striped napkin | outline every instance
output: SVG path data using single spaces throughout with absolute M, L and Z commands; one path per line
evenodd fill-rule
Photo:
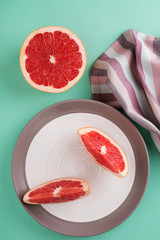
M 91 72 L 91 79 L 92 95 L 93 99 L 110 105 L 117 108 L 122 107 L 128 115 L 132 119 L 151 132 L 151 136 L 158 150 L 160 151 L 160 38 L 153 37 L 136 31 L 131 29 L 122 34 L 98 59 L 93 66 Z

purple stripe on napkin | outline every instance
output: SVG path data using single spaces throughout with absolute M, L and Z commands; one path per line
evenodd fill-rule
M 99 101 L 106 103 L 106 102 L 109 103 L 107 102 L 112 102 L 117 101 L 116 97 L 112 94 L 110 93 L 105 93 L 101 94 L 93 93 L 93 99 Z
M 155 53 L 158 58 L 160 58 L 160 39 L 156 37 L 155 38 L 153 41 L 153 52 Z

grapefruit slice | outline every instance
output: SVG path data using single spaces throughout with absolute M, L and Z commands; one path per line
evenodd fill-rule
M 127 175 L 128 171 L 128 161 L 126 156 L 124 152 L 121 148 L 112 138 L 102 131 L 98 129 L 91 127 L 87 127 L 85 128 L 79 129 L 78 132 L 80 139 L 81 142 L 87 152 L 92 158 L 95 162 L 105 169 L 119 177 L 124 177 Z
M 84 180 L 77 178 L 59 178 L 61 179 L 56 179 L 45 183 L 40 185 L 39 186 L 32 189 L 25 194 L 23 198 L 23 201 L 28 204 L 41 204 L 58 203 L 62 203 L 75 200 L 80 199 L 90 194 L 90 188 L 88 183 Z
M 82 43 L 78 37 L 74 33 L 67 29 L 63 27 L 53 26 L 49 26 L 38 29 L 34 31 L 27 37 L 22 46 L 20 54 L 20 66 L 24 77 L 31 86 L 39 90 L 49 92 L 54 92 L 56 93 L 65 91 L 72 87 L 76 83 L 77 83 L 82 76 L 86 66 L 86 54 L 85 49 Z

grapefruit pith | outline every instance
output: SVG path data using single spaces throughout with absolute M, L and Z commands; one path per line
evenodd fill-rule
M 80 139 L 81 142 L 87 152 L 92 158 L 95 162 L 105 169 L 119 177 L 124 177 L 127 175 L 128 171 L 128 160 L 125 153 L 124 152 L 121 148 L 112 138 L 102 131 L 98 129 L 91 127 L 87 127 L 85 128 L 79 129 L 78 132 Z
M 82 198 L 89 195 L 90 193 L 90 188 L 88 183 L 84 180 L 77 178 L 60 178 L 45 183 L 38 186 L 32 189 L 25 194 L 23 198 L 23 201 L 28 204 L 39 204 L 58 203 L 62 203 L 71 201 Z
M 53 26 L 49 26 L 38 29 L 32 32 L 25 40 L 22 46 L 20 54 L 20 66 L 25 79 L 31 86 L 39 90 L 49 92 L 54 92 L 56 93 L 66 91 L 79 81 L 83 74 L 86 66 L 86 54 L 85 49 L 82 43 L 78 37 L 74 33 L 67 29 L 63 27 Z

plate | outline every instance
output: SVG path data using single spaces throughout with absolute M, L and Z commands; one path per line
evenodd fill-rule
M 13 152 L 12 161 L 12 174 L 13 184 L 18 197 L 23 206 L 30 215 L 37 221 L 44 226 L 59 233 L 72 236 L 87 236 L 96 235 L 112 229 L 117 226 L 129 217 L 135 209 L 141 200 L 145 191 L 148 182 L 149 170 L 149 164 L 148 155 L 145 144 L 140 134 L 131 122 L 118 111 L 107 105 L 95 101 L 78 99 L 80 100 L 70 100 L 52 105 L 39 113 L 28 123 L 21 133 L 17 141 Z M 119 178 L 108 172 L 95 163 L 88 155 L 83 148 L 77 136 L 77 130 L 83 127 L 95 127 L 101 129 L 113 138 L 122 148 L 126 153 L 129 163 L 129 172 L 125 178 Z M 76 177 L 84 179 L 89 183 L 91 189 L 91 193 L 88 197 L 72 202 L 57 204 L 51 204 L 36 206 L 24 204 L 22 200 L 23 196 L 29 189 L 47 181 L 61 177 Z

